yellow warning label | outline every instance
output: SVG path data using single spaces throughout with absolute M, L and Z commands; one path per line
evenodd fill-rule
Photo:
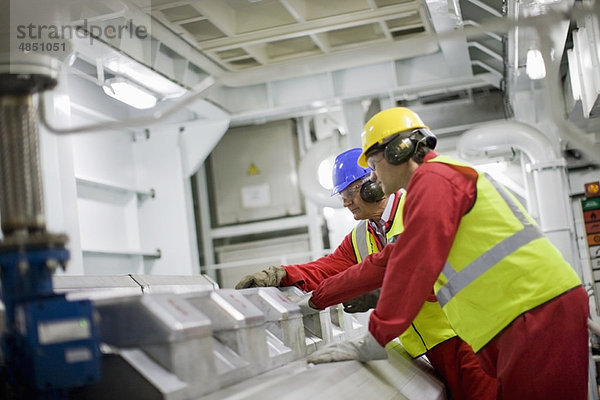
M 249 175 L 256 175 L 260 173 L 260 172 L 257 166 L 253 163 L 252 162 L 247 171 L 248 176 Z

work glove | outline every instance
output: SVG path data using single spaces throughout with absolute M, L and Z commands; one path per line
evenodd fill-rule
M 300 307 L 300 310 L 303 316 L 310 315 L 320 312 L 321 310 L 315 308 L 310 305 L 310 300 L 312 296 L 312 292 L 307 293 L 292 300 Z
M 282 279 L 286 276 L 286 272 L 284 268 L 280 266 L 271 266 L 266 269 L 262 271 L 252 274 L 244 276 L 235 286 L 236 289 L 241 289 L 253 287 L 278 287 Z
M 350 313 L 364 312 L 376 307 L 377 302 L 379 297 L 380 289 L 376 289 L 343 303 L 344 309 L 345 312 Z
M 368 332 L 361 337 L 342 342 L 331 344 L 313 353 L 307 357 L 307 362 L 318 364 L 323 363 L 352 360 L 356 360 L 364 362 L 375 360 L 387 359 L 387 354 L 385 348 L 379 344 L 371 334 Z
M 600 324 L 588 318 L 587 323 L 587 325 L 590 331 L 595 334 L 595 335 L 600 336 Z

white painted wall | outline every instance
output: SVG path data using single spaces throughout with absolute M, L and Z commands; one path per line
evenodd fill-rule
M 199 274 L 198 258 L 192 259 L 192 246 L 196 246 L 195 234 L 192 242 L 189 235 L 195 230 L 189 228 L 194 226 L 194 219 L 188 215 L 188 203 L 191 203 L 190 191 L 187 187 L 191 184 L 184 171 L 180 148 L 181 141 L 180 134 L 176 129 L 151 129 L 149 138 L 139 140 L 135 150 L 135 156 L 136 162 L 139 167 L 138 182 L 143 187 L 152 187 L 156 193 L 155 197 L 144 201 L 139 206 L 139 226 L 142 233 L 141 243 L 143 248 L 148 249 L 161 248 L 161 260 L 147 262 L 145 273 L 158 274 Z
M 47 227 L 51 232 L 66 233 L 70 239 L 68 246 L 72 257 L 65 274 L 78 275 L 96 275 L 136 273 L 170 275 L 189 275 L 199 273 L 197 242 L 189 177 L 195 172 L 226 130 L 229 122 L 224 113 L 212 105 L 204 106 L 195 103 L 193 111 L 199 116 L 198 122 L 177 124 L 172 121 L 161 127 L 134 130 L 126 128 L 60 136 L 41 130 L 42 173 L 44 181 Z M 126 120 L 131 114 L 126 105 L 109 99 L 97 86 L 71 77 L 62 80 L 58 88 L 46 95 L 51 102 L 47 113 L 53 126 L 81 126 L 114 120 Z M 160 258 L 143 256 L 155 253 L 160 249 Z M 201 111 L 211 114 L 211 118 L 203 118 Z M 148 195 L 153 190 L 154 197 Z

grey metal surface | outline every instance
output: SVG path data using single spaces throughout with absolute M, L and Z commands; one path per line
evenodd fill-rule
M 130 277 L 134 281 L 140 286 L 144 292 L 161 293 L 159 292 L 180 293 L 218 289 L 218 285 L 211 279 L 204 275 L 192 275 L 188 276 L 176 275 L 151 275 L 131 274 Z
M 388 350 L 388 360 L 372 361 L 364 364 L 356 361 L 349 361 L 318 365 L 308 364 L 303 360 L 298 360 L 200 398 L 199 400 L 248 400 L 252 399 L 269 400 L 300 400 L 309 399 L 313 400 L 392 399 L 421 400 L 447 400 L 444 385 L 434 376 L 432 366 L 423 358 L 413 360 L 399 344 Z
M 77 399 L 98 399 L 109 398 L 186 400 L 303 399 L 386 399 L 445 400 L 444 387 L 434 376 L 431 366 L 422 359 L 412 360 L 399 343 L 394 347 L 388 346 L 389 359 L 366 363 L 348 362 L 317 365 L 307 364 L 304 357 L 324 345 L 349 338 L 366 330 L 366 313 L 361 320 L 342 312 L 338 306 L 304 317 L 293 299 L 302 294 L 298 289 L 254 288 L 241 290 L 224 289 L 179 293 L 148 293 L 124 296 L 115 290 L 110 298 L 96 298 L 94 303 L 98 311 L 103 357 L 103 380 L 98 384 L 80 389 Z M 106 288 L 112 285 L 118 288 L 126 286 L 127 277 L 94 281 Z M 83 280 L 75 293 L 86 293 L 90 281 Z M 158 278 L 145 280 L 152 287 L 164 287 Z M 72 279 L 67 286 L 77 286 Z
M 263 312 L 266 320 L 270 322 L 298 318 L 302 316 L 298 306 L 292 301 L 288 297 L 284 296 L 280 289 L 273 287 L 257 287 L 240 290 L 238 291 Z
M 265 323 L 265 317 L 263 313 L 243 296 L 240 292 L 230 289 L 224 289 L 215 291 L 188 293 L 181 295 L 191 304 L 208 316 L 212 322 L 214 331 L 228 330 L 246 328 L 261 325 Z
M 409 398 L 402 395 L 390 384 L 372 372 L 364 365 L 356 361 L 349 361 L 337 363 L 314 365 L 307 365 L 305 361 L 300 360 L 216 392 L 200 398 L 199 400 L 248 400 L 252 399 L 269 400 L 316 400 L 320 399 L 335 400 L 366 399 L 391 400 L 404 400 Z
M 120 296 L 108 299 L 99 299 L 94 302 L 95 307 L 99 314 L 101 322 L 100 329 L 100 334 L 102 341 L 111 345 L 122 347 L 131 347 L 143 345 L 187 340 L 196 337 L 210 337 L 212 333 L 211 320 L 203 313 L 179 296 L 170 294 L 154 294 L 152 295 Z
M 267 370 L 273 367 L 269 354 L 264 314 L 238 291 L 230 289 L 197 293 L 185 294 L 185 299 L 194 307 L 206 314 L 212 322 L 215 350 L 214 356 L 218 362 L 217 366 L 219 369 L 218 378 L 221 386 L 226 386 Z
M 53 276 L 53 284 L 56 292 L 65 293 L 71 298 L 84 298 L 95 299 L 108 298 L 120 295 L 131 295 L 145 293 L 183 293 L 203 291 L 218 289 L 218 285 L 206 275 L 185 276 L 181 275 L 154 275 L 128 274 L 126 275 L 88 275 L 84 276 L 58 275 Z
M 105 348 L 104 354 L 114 354 L 128 363 L 133 371 L 142 375 L 163 394 L 165 399 L 190 398 L 215 390 L 219 387 L 214 360 L 212 356 L 213 344 L 211 322 L 207 317 L 181 297 L 173 294 L 148 294 L 137 296 L 117 297 L 110 299 L 101 299 L 94 302 L 100 318 L 100 336 L 102 341 L 111 347 Z M 103 379 L 101 386 L 112 384 Z
M 387 382 L 395 388 L 407 398 L 413 400 L 429 399 L 434 400 L 446 400 L 446 392 L 444 384 L 435 377 L 434 369 L 425 357 L 420 357 L 413 360 L 397 339 L 386 346 L 386 350 L 388 354 L 388 359 L 369 362 L 365 365 L 371 372 Z
M 106 298 L 110 298 L 115 296 L 138 295 L 142 293 L 142 288 L 128 275 L 87 276 L 54 275 L 52 278 L 54 290 L 58 293 L 66 293 L 68 298 L 72 299 L 81 298 L 97 299 Z
M 267 343 L 272 366 L 280 366 L 288 362 L 301 358 L 305 355 L 305 337 L 302 316 L 298 306 L 282 294 L 280 290 L 274 287 L 262 287 L 258 288 L 251 288 L 239 290 L 244 296 L 264 313 L 266 321 L 265 327 L 267 335 Z
M 339 330 L 334 328 L 332 323 L 331 312 L 331 307 L 309 315 L 303 315 L 303 322 L 305 337 L 306 354 L 309 354 L 326 345 L 340 339 Z M 296 287 L 284 287 L 280 289 L 283 294 L 292 301 L 296 301 L 305 293 Z

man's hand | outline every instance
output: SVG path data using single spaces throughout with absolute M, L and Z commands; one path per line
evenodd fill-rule
M 322 310 L 316 309 L 310 300 L 312 296 L 312 291 L 292 300 L 300 307 L 301 312 L 303 316 L 314 314 L 319 312 Z
M 380 289 L 376 289 L 343 303 L 344 308 L 344 312 L 351 313 L 364 312 L 376 307 L 377 302 L 379 297 Z
M 313 353 L 307 357 L 307 361 L 315 364 L 350 360 L 357 360 L 363 362 L 374 360 L 387 359 L 387 354 L 384 347 L 379 344 L 371 334 L 368 332 L 361 337 L 346 341 L 329 345 Z
M 280 266 L 271 266 L 266 269 L 262 271 L 252 274 L 244 276 L 235 286 L 236 289 L 241 289 L 255 287 L 278 287 L 282 279 L 286 276 L 286 272 L 284 268 Z

